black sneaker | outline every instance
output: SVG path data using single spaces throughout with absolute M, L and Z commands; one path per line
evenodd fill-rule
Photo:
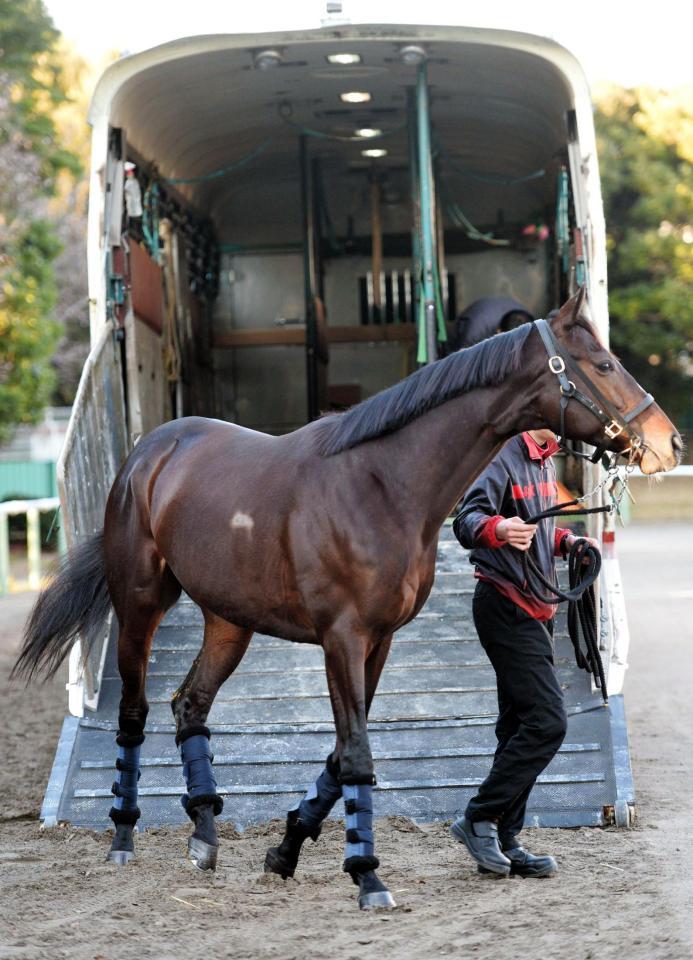
M 542 878 L 551 876 L 557 873 L 558 868 L 555 859 L 549 855 L 535 856 L 519 846 L 503 850 L 504 855 L 510 860 L 510 875 L 528 878 Z M 486 869 L 480 864 L 479 872 L 486 873 L 495 872 Z
M 480 867 L 487 872 L 508 876 L 511 871 L 511 860 L 500 849 L 497 824 L 492 821 L 484 821 L 470 822 L 466 817 L 462 817 L 451 824 L 450 830 L 454 837 L 465 845 L 470 854 Z

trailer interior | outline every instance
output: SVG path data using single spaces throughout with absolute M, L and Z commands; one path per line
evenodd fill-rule
M 112 97 L 109 120 L 106 223 L 109 315 L 123 331 L 131 438 L 174 416 L 193 414 L 218 417 L 272 433 L 288 432 L 326 411 L 340 409 L 369 396 L 458 345 L 460 331 L 456 319 L 468 303 L 485 296 L 513 297 L 537 317 L 561 303 L 586 272 L 585 238 L 576 224 L 574 194 L 576 133 L 573 94 L 564 74 L 542 55 L 487 42 L 413 41 L 379 38 L 376 30 L 346 39 L 333 30 L 247 46 L 181 54 L 128 76 Z M 126 215 L 122 180 L 136 179 L 142 198 L 142 217 Z

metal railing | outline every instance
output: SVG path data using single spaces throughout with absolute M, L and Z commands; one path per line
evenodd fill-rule
M 119 346 L 114 337 L 112 329 L 108 327 L 94 346 L 84 366 L 61 454 L 57 464 L 57 479 L 67 543 L 71 547 L 102 529 L 107 497 L 118 470 L 128 452 L 123 376 Z M 68 691 L 70 713 L 82 717 L 85 708 L 96 709 L 110 622 L 98 641 L 93 644 L 88 657 L 84 661 L 81 643 L 76 643 L 70 655 Z
M 42 576 L 40 518 L 41 513 L 51 512 L 59 508 L 60 500 L 56 497 L 25 500 L 13 500 L 0 503 L 0 596 L 25 589 L 36 590 L 40 588 Z M 26 580 L 15 580 L 12 576 L 10 564 L 10 545 L 9 516 L 26 515 L 26 534 L 28 574 Z

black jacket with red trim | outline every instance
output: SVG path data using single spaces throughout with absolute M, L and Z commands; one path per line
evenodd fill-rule
M 527 591 L 519 552 L 497 538 L 495 531 L 502 519 L 516 516 L 525 520 L 555 505 L 557 497 L 556 472 L 552 456 L 558 449 L 558 443 L 552 442 L 541 448 L 528 432 L 510 439 L 468 490 L 453 524 L 453 530 L 460 543 L 471 551 L 470 560 L 476 567 L 475 577 L 493 582 L 497 589 L 536 619 L 547 620 L 553 618 L 555 607 L 540 601 Z M 539 522 L 531 554 L 546 577 L 555 580 L 554 557 L 561 554 L 561 542 L 571 531 L 556 527 L 552 518 Z

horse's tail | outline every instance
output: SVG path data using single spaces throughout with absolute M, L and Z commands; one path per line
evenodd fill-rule
M 108 615 L 111 603 L 106 577 L 103 549 L 103 533 L 99 532 L 78 545 L 62 560 L 55 576 L 49 586 L 39 595 L 25 628 L 22 649 L 12 672 L 13 677 L 23 677 L 29 680 L 39 673 L 47 677 L 54 675 L 79 635 L 86 645 L 85 656 L 97 636 Z

